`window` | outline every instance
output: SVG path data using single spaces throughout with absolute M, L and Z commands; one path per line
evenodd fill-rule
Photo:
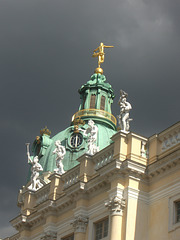
M 108 218 L 105 219 L 96 223 L 95 224 L 95 240 L 99 240 L 104 238 L 108 236 L 108 225 L 109 221 Z
M 90 109 L 94 109 L 95 108 L 96 100 L 96 95 L 94 94 L 95 95 L 91 95 L 90 104 Z
M 178 202 L 175 202 L 175 221 L 176 223 L 180 222 L 180 201 L 176 201 Z
M 64 238 L 61 239 L 63 240 L 74 240 L 74 234 L 69 236 L 68 236 Z
M 105 110 L 105 96 L 101 96 L 101 100 L 100 107 L 101 110 Z
M 179 194 L 173 196 L 169 198 L 169 217 L 168 230 L 171 231 L 176 230 L 174 229 L 180 228 L 180 193 L 177 193 Z

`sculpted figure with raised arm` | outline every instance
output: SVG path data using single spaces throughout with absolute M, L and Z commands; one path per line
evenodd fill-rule
M 30 190 L 36 191 L 44 185 L 40 182 L 40 179 L 38 179 L 39 175 L 39 172 L 43 171 L 43 169 L 41 165 L 40 166 L 38 156 L 33 157 L 33 160 L 31 156 L 30 157 L 29 147 L 29 143 L 25 144 L 27 145 L 27 149 L 28 163 L 30 163 L 32 165 L 31 170 L 31 183 L 29 187 L 27 188 Z
M 130 103 L 126 101 L 126 99 L 128 95 L 125 91 L 121 90 L 120 91 L 120 98 L 118 103 L 120 107 L 120 115 L 116 116 L 118 117 L 118 121 L 121 129 L 121 131 L 128 132 L 130 127 L 129 122 L 133 120 L 129 118 L 129 113 L 132 108 L 131 104 Z
M 61 145 L 61 141 L 60 140 L 56 140 L 55 143 L 56 148 L 54 149 L 53 154 L 56 154 L 56 164 L 57 168 L 53 170 L 55 171 L 53 172 L 55 172 L 61 175 L 65 173 L 64 168 L 64 164 L 63 166 L 62 160 L 63 160 L 66 153 L 66 151 L 65 147 Z
M 91 56 L 96 57 L 98 57 L 98 66 L 100 69 L 100 65 L 104 62 L 104 57 L 105 53 L 104 52 L 104 48 L 112 48 L 115 46 L 107 46 L 105 45 L 101 42 L 99 47 L 97 48 L 93 51 L 93 55 Z M 98 51 L 100 52 L 97 52 Z

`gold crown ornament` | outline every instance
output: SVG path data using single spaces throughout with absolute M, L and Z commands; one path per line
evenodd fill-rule
M 47 125 L 46 127 L 40 130 L 40 134 L 41 136 L 45 134 L 46 135 L 50 136 L 51 135 L 51 131 L 47 128 Z

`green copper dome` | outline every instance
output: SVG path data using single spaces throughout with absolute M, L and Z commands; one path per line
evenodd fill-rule
M 80 107 L 78 112 L 74 114 L 72 120 L 74 120 L 79 117 L 83 119 L 83 120 L 87 120 L 91 118 L 95 121 L 103 124 L 113 129 L 114 130 L 116 130 L 116 119 L 111 113 L 111 105 L 113 102 L 114 96 L 115 98 L 114 92 L 110 84 L 105 82 L 107 78 L 103 75 L 94 73 L 91 77 L 91 80 L 90 80 L 79 89 L 79 90 L 81 101 Z
M 115 117 L 111 113 L 111 105 L 113 102 L 114 96 L 114 92 L 110 84 L 105 82 L 106 80 L 105 76 L 100 74 L 93 74 L 90 80 L 79 89 L 80 99 L 81 97 L 81 103 L 78 112 L 73 115 L 71 125 L 63 131 L 60 132 L 50 139 L 49 132 L 47 134 L 47 129 L 43 132 L 41 137 L 37 137 L 33 144 L 32 150 L 34 156 L 38 155 L 39 161 L 43 168 L 43 172 L 53 172 L 56 167 L 56 154 L 52 154 L 55 148 L 55 141 L 60 140 L 62 145 L 66 148 L 66 153 L 63 160 L 64 170 L 67 171 L 72 168 L 78 164 L 77 158 L 84 154 L 88 149 L 88 137 L 83 134 L 82 131 L 78 131 L 78 127 L 84 130 L 88 128 L 88 122 L 91 118 L 98 128 L 98 132 L 96 144 L 99 148 L 100 151 L 111 143 L 111 138 L 116 132 L 116 121 Z M 78 119 L 80 123 L 84 122 L 84 125 L 79 124 L 79 126 L 76 125 Z

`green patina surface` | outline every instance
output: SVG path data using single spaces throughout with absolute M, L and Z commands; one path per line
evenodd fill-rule
M 63 160 L 64 170 L 67 171 L 72 168 L 78 164 L 77 158 L 84 154 L 88 150 L 87 137 L 82 134 L 82 143 L 77 147 L 73 147 L 71 144 L 71 138 L 74 133 L 74 126 L 72 122 L 71 126 L 62 131 L 57 134 L 52 138 L 45 134 L 42 135 L 40 139 L 40 143 L 38 144 L 37 140 L 34 141 L 32 149 L 34 156 L 38 154 L 39 162 L 43 168 L 43 172 L 53 172 L 56 167 L 56 154 L 52 154 L 55 148 L 55 141 L 60 140 L 62 145 L 66 147 L 66 154 Z M 81 98 L 80 110 L 86 109 L 90 109 L 90 103 L 91 95 L 93 94 L 96 96 L 95 109 L 100 109 L 100 102 L 101 96 L 105 96 L 105 107 L 104 111 L 111 113 L 111 105 L 115 96 L 114 97 L 114 92 L 110 84 L 105 82 L 106 80 L 105 76 L 100 74 L 93 74 L 90 80 L 79 89 L 80 98 Z M 112 124 L 106 118 L 94 116 L 81 117 L 85 122 L 85 126 L 78 126 L 84 129 L 88 128 L 88 120 L 92 118 L 98 128 L 98 132 L 97 145 L 99 148 L 101 150 L 107 146 L 112 142 L 111 138 L 116 132 L 116 127 Z M 30 171 L 29 173 L 28 181 L 30 176 Z
M 91 96 L 92 94 L 96 95 L 96 103 L 95 107 L 96 109 L 100 109 L 101 97 L 104 96 L 106 104 L 105 103 L 105 108 L 104 110 L 110 113 L 111 113 L 111 105 L 113 102 L 114 96 L 115 98 L 114 92 L 111 85 L 110 84 L 105 82 L 106 81 L 106 77 L 104 75 L 98 74 L 93 74 L 91 77 L 91 79 L 79 89 L 80 99 L 81 97 L 81 103 L 79 109 L 80 110 L 85 109 L 89 109 L 90 107 L 90 102 Z
M 82 143 L 79 147 L 75 148 L 72 147 L 70 141 L 71 137 L 73 133 L 74 127 L 70 127 L 59 133 L 52 138 L 52 142 L 50 146 L 48 147 L 44 156 L 40 158 L 40 163 L 42 166 L 44 170 L 44 172 L 49 171 L 53 172 L 56 167 L 56 163 L 55 159 L 56 157 L 54 153 L 53 155 L 53 152 L 55 148 L 55 144 L 54 144 L 56 140 L 61 140 L 61 144 L 66 147 L 66 154 L 63 160 L 64 170 L 66 171 L 72 168 L 78 164 L 79 164 L 79 162 L 75 160 L 88 150 L 87 145 L 87 137 L 84 137 Z M 115 131 L 104 126 L 100 124 L 96 124 L 97 127 L 98 125 L 98 135 L 97 144 L 101 150 L 105 147 L 109 145 L 111 141 L 110 137 L 116 133 Z M 88 126 L 88 124 L 86 124 L 82 127 L 86 129 Z

